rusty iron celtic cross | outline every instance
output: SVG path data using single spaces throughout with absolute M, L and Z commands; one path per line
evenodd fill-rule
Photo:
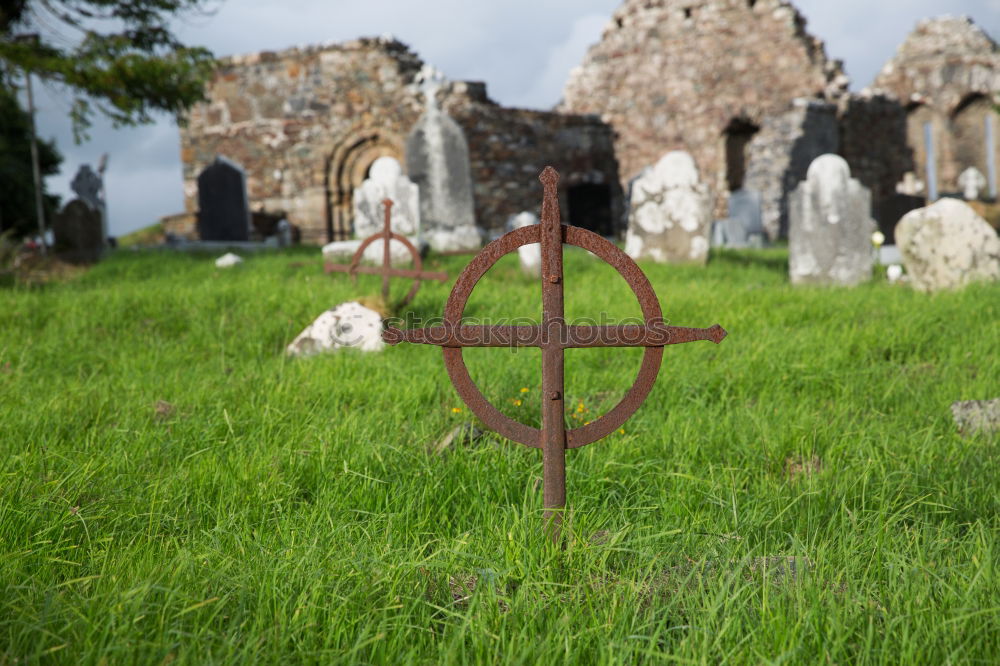
M 447 371 L 460 397 L 485 424 L 511 440 L 543 450 L 543 488 L 544 520 L 552 540 L 558 543 L 565 500 L 565 449 L 585 446 L 615 431 L 638 409 L 653 387 L 661 363 L 664 346 L 701 340 L 720 343 L 727 333 L 719 324 L 706 329 L 666 326 L 657 297 L 648 279 L 634 261 L 620 249 L 594 232 L 561 223 L 557 197 L 558 172 L 547 166 L 540 176 L 544 191 L 540 224 L 517 229 L 490 243 L 472 260 L 459 277 L 447 301 L 442 327 L 404 330 L 389 327 L 382 336 L 390 345 L 405 342 L 442 346 Z M 542 320 L 540 326 L 465 326 L 461 322 L 467 301 L 476 283 L 504 255 L 531 243 L 541 243 L 542 267 Z M 644 355 L 636 381 L 613 409 L 587 425 L 566 430 L 564 404 L 564 350 L 587 347 L 645 347 Z M 646 325 L 588 326 L 567 325 L 564 318 L 563 243 L 586 249 L 614 267 L 636 294 Z M 461 355 L 464 347 L 530 347 L 542 349 L 542 429 L 531 427 L 508 418 L 486 399 L 473 381 Z
M 355 282 L 358 273 L 382 275 L 382 297 L 385 304 L 389 306 L 389 293 L 390 277 L 404 277 L 413 278 L 414 282 L 406 295 L 397 305 L 402 307 L 411 301 L 419 289 L 421 280 L 428 279 L 444 282 L 448 280 L 448 275 L 443 272 L 430 272 L 422 270 L 422 260 L 418 251 L 406 237 L 392 231 L 390 223 L 391 217 L 392 200 L 386 199 L 382 201 L 384 208 L 384 223 L 383 230 L 365 239 L 356 251 L 349 265 L 334 264 L 327 262 L 323 264 L 325 273 L 338 272 L 349 273 Z M 392 268 L 390 246 L 392 240 L 397 240 L 405 246 L 413 258 L 413 269 Z M 364 266 L 360 264 L 365 250 L 369 245 L 379 239 L 383 239 L 383 262 L 381 267 Z

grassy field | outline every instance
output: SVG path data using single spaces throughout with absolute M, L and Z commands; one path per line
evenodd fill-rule
M 209 256 L 123 252 L 68 282 L 0 291 L 0 664 L 333 663 L 420 664 L 761 663 L 996 663 L 1000 652 L 1000 460 L 995 439 L 959 437 L 950 419 L 950 402 L 1000 396 L 1000 286 L 929 296 L 881 283 L 850 289 L 790 288 L 781 250 L 724 254 L 705 269 L 644 265 L 672 325 L 723 325 L 731 335 L 719 346 L 701 342 L 667 348 L 657 387 L 622 432 L 568 455 L 569 523 L 565 550 L 550 547 L 540 529 L 540 452 L 490 436 L 434 454 L 431 449 L 450 429 L 472 420 L 448 381 L 438 348 L 403 345 L 372 356 L 351 352 L 296 361 L 282 356 L 283 347 L 325 307 L 378 291 L 378 280 L 322 276 L 316 250 L 250 256 L 237 270 L 216 270 Z M 632 381 L 641 352 L 611 349 L 567 352 L 568 423 L 577 424 L 611 406 Z M 538 350 L 480 349 L 466 353 L 474 379 L 509 415 L 537 425 L 540 379 Z M 639 308 L 610 268 L 581 253 L 567 253 L 567 316 L 636 316 Z M 508 257 L 480 284 L 467 312 L 475 317 L 538 316 L 539 289 Z M 425 284 L 410 311 L 421 318 L 439 316 L 451 285 Z M 467 257 L 430 262 L 457 275 Z

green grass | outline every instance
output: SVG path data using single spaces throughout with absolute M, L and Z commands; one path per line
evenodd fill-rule
M 378 291 L 378 279 L 322 276 L 316 250 L 251 255 L 241 268 L 220 272 L 208 256 L 121 252 L 72 282 L 0 293 L 0 664 L 315 663 L 443 664 L 544 663 L 995 663 L 1000 652 L 1000 587 L 997 576 L 1000 523 L 1000 467 L 996 439 L 958 437 L 947 409 L 952 401 L 1000 396 L 1000 286 L 981 286 L 930 296 L 880 283 L 852 289 L 790 288 L 782 251 L 723 254 L 705 269 L 644 264 L 671 324 L 697 326 L 721 323 L 731 334 L 720 346 L 700 343 L 668 347 L 656 389 L 620 434 L 568 454 L 569 513 L 565 551 L 550 548 L 540 528 L 540 452 L 491 437 L 435 455 L 428 449 L 450 429 L 469 420 L 447 378 L 439 349 L 404 345 L 372 356 L 350 352 L 302 360 L 284 358 L 283 347 L 325 307 Z M 507 414 L 537 424 L 540 377 L 538 350 L 479 349 L 466 353 L 474 379 Z M 567 398 L 586 418 L 609 407 L 633 381 L 639 350 L 572 350 L 567 357 Z M 567 316 L 636 316 L 639 308 L 610 268 L 579 252 L 567 254 Z M 469 303 L 469 315 L 538 317 L 539 288 L 507 257 L 486 278 Z M 421 317 L 439 316 L 451 285 L 428 283 L 411 308 Z M 468 258 L 431 261 L 456 276 Z M 776 559 L 797 557 L 794 575 Z

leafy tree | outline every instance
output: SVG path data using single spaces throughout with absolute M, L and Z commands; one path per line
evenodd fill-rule
M 33 177 L 30 154 L 30 119 L 26 111 L 21 108 L 14 91 L 6 87 L 0 87 L 0 233 L 12 232 L 13 237 L 21 237 L 38 232 Z M 57 173 L 62 158 L 52 143 L 39 140 L 38 145 L 40 171 L 43 176 Z M 60 198 L 46 194 L 43 198 L 46 220 L 56 213 Z
M 115 126 L 152 123 L 152 114 L 159 111 L 177 115 L 204 98 L 205 82 L 214 67 L 212 54 L 204 48 L 184 46 L 171 31 L 168 22 L 175 17 L 195 12 L 206 13 L 208 0 L 0 0 L 0 65 L 0 77 L 8 84 L 26 70 L 46 81 L 65 85 L 72 94 L 71 116 L 76 141 L 84 137 L 96 110 L 111 118 Z M 25 40 L 27 32 L 38 37 Z

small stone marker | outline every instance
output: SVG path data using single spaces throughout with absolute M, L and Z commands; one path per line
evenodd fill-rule
M 198 177 L 198 202 L 199 206 L 197 227 L 200 239 L 204 241 L 246 241 L 250 240 L 251 218 L 246 189 L 245 174 L 239 166 L 223 157 L 218 156 L 213 163 L 204 169 Z
M 484 423 L 509 439 L 543 450 L 543 489 L 546 528 L 554 542 L 559 542 L 562 513 L 566 502 L 565 449 L 582 447 L 615 431 L 638 409 L 652 388 L 662 360 L 663 346 L 701 340 L 720 342 L 727 334 L 718 324 L 706 330 L 665 325 L 657 296 L 640 268 L 621 250 L 594 232 L 560 223 L 557 191 L 558 173 L 548 166 L 540 177 L 544 190 L 541 224 L 527 226 L 511 231 L 482 249 L 459 276 L 447 302 L 441 327 L 406 330 L 388 328 L 382 336 L 390 345 L 405 342 L 442 346 L 447 371 L 461 398 Z M 463 312 L 476 284 L 502 256 L 531 243 L 541 244 L 542 264 L 542 319 L 539 326 L 462 326 Z M 566 431 L 565 421 L 564 357 L 566 348 L 609 347 L 645 347 L 639 375 L 622 400 L 610 411 L 589 424 Z M 645 325 L 567 326 L 564 313 L 563 243 L 586 249 L 614 267 L 635 293 L 645 320 Z M 463 358 L 463 347 L 512 347 L 535 346 L 542 350 L 541 430 L 508 418 L 486 399 L 472 380 Z
M 991 435 L 1000 432 L 1000 397 L 992 400 L 974 401 L 959 401 L 951 404 L 951 411 L 958 430 L 964 436 L 975 434 Z
M 703 264 L 707 262 L 712 218 L 711 211 L 711 198 L 707 185 L 700 182 L 696 165 L 692 157 L 684 151 L 673 151 L 666 153 L 653 168 L 646 171 L 632 183 L 629 218 L 625 247 L 625 252 L 633 259 L 651 259 L 658 262 L 691 262 Z
M 349 265 L 340 265 L 327 262 L 323 266 L 326 273 L 337 272 L 347 272 L 355 280 L 358 273 L 377 274 L 382 275 L 382 296 L 384 305 L 389 308 L 389 282 L 391 277 L 405 277 L 412 278 L 414 282 L 409 292 L 396 306 L 401 307 L 410 302 L 418 290 L 422 279 L 433 279 L 443 282 L 448 280 L 447 274 L 442 272 L 430 272 L 422 270 L 422 259 L 419 253 L 406 237 L 391 231 L 391 213 L 393 202 L 387 199 L 382 202 L 384 207 L 384 215 L 383 230 L 360 243 Z M 391 249 L 393 240 L 398 241 L 408 250 L 413 261 L 413 269 L 398 269 L 392 267 L 392 253 Z M 360 266 L 360 263 L 368 248 L 376 242 L 381 242 L 383 261 L 381 267 Z
M 382 203 L 386 198 L 394 202 L 392 221 L 392 232 L 408 236 L 419 236 L 420 228 L 419 194 L 417 185 L 403 175 L 401 166 L 398 161 L 390 157 L 382 157 L 375 160 L 370 169 L 370 175 L 354 193 L 354 232 L 356 237 L 363 239 L 380 232 L 383 226 Z
M 385 345 L 382 339 L 382 318 L 380 314 L 354 301 L 350 301 L 339 305 L 324 312 L 288 345 L 285 352 L 290 356 L 307 356 L 327 351 L 333 351 L 344 348 L 355 348 L 367 352 L 381 351 Z
M 851 178 L 848 163 L 840 156 L 829 154 L 814 159 L 808 170 L 807 177 L 791 195 L 789 205 L 789 271 L 792 284 L 826 284 L 850 286 L 871 280 L 873 265 L 873 253 L 870 239 L 877 226 L 871 216 L 871 194 L 855 179 Z
M 529 244 L 518 248 L 518 253 L 522 272 L 529 276 L 536 277 L 540 277 L 541 273 L 541 249 L 539 244 Z M 537 216 L 530 212 L 522 212 L 511 217 L 508 221 L 508 227 L 511 231 L 539 223 Z
M 762 218 L 762 204 L 760 191 L 744 188 L 730 192 L 728 206 L 728 218 L 738 222 L 741 234 L 726 245 L 730 247 L 745 247 L 749 246 L 760 247 L 766 235 Z
M 419 186 L 422 237 L 435 252 L 478 250 L 481 246 L 481 235 L 475 224 L 475 214 L 469 150 L 463 129 L 438 106 L 436 95 L 444 82 L 444 77 L 431 67 L 425 66 L 417 77 L 426 101 L 424 113 L 416 123 L 406 141 L 407 170 L 411 179 Z
M 1000 239 L 994 229 L 966 203 L 957 199 L 943 198 L 930 206 L 910 212 L 902 218 L 895 228 L 896 241 L 912 284 L 919 291 L 933 291 L 960 287 L 972 282 L 1000 280 Z
M 963 197 L 967 200 L 978 200 L 982 189 L 986 187 L 987 183 L 986 177 L 975 167 L 969 167 L 961 173 L 958 179 L 959 186 L 963 188 Z
M 230 252 L 223 255 L 215 260 L 215 266 L 218 268 L 228 268 L 236 266 L 244 262 L 240 256 Z
M 52 225 L 54 240 L 54 252 L 62 259 L 70 263 L 94 263 L 100 259 L 106 244 L 102 214 L 81 199 L 73 199 L 53 218 Z

